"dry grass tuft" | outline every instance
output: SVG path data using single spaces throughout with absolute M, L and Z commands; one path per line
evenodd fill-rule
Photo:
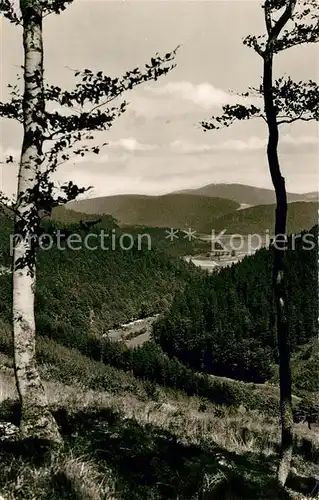
M 50 462 L 45 465 L 40 466 L 24 463 L 20 460 L 13 459 L 11 464 L 7 469 L 8 481 L 2 485 L 3 498 L 0 493 L 0 500 L 18 500 L 22 499 L 35 500 L 46 498 L 48 484 L 52 497 L 55 500 L 62 498 L 75 498 L 81 500 L 116 500 L 115 486 L 115 482 L 111 472 L 104 469 L 103 476 L 97 469 L 97 467 L 93 460 L 89 460 L 84 457 L 63 456 L 62 453 L 58 457 L 52 453 Z M 14 485 L 10 479 L 11 475 L 15 476 Z
M 112 476 L 112 472 L 104 469 L 103 474 L 96 470 L 96 464 L 91 460 L 86 460 L 85 457 L 75 458 L 69 457 L 63 463 L 59 465 L 55 475 L 56 478 L 60 480 L 62 476 L 69 484 L 74 496 L 80 500 L 116 500 L 115 486 L 115 482 Z
M 109 410 L 120 413 L 123 419 L 137 422 L 139 427 L 151 426 L 158 429 L 167 431 L 177 437 L 179 442 L 188 445 L 207 445 L 208 449 L 220 448 L 228 452 L 234 452 L 238 455 L 271 458 L 277 454 L 280 441 L 279 425 L 277 419 L 256 410 L 248 410 L 243 407 L 237 408 L 217 405 L 197 397 L 187 397 L 180 392 L 160 389 L 156 393 L 156 401 L 130 392 L 129 388 L 121 393 L 91 390 L 80 386 L 72 386 L 51 380 L 44 382 L 51 409 L 65 408 L 70 414 L 88 410 Z M 11 464 L 6 464 L 8 479 L 11 475 L 11 469 L 16 471 L 14 483 L 10 479 L 4 484 L 1 492 L 7 500 L 44 499 L 49 483 L 53 484 L 54 495 L 53 500 L 64 498 L 87 500 L 112 500 L 116 498 L 114 478 L 111 471 L 106 468 L 101 474 L 95 461 L 89 456 L 78 456 L 72 447 L 74 455 L 69 451 L 51 457 L 50 462 L 37 467 L 14 458 Z M 296 445 L 294 464 L 299 474 L 309 476 L 315 472 L 308 467 L 314 468 L 319 455 L 319 440 L 314 431 L 309 430 L 306 424 L 295 425 Z M 0 361 L 0 403 L 18 400 L 12 368 L 3 355 Z M 292 495 L 292 499 L 301 499 L 306 497 Z M 65 496 L 65 492 L 70 492 L 70 497 Z M 315 463 L 306 462 L 305 458 Z M 88 452 L 82 449 L 81 454 Z
M 257 452 L 266 457 L 276 454 L 280 441 L 280 431 L 277 420 L 269 417 L 257 411 L 246 411 L 243 407 L 235 411 L 230 407 L 215 405 L 211 403 L 205 403 L 205 410 L 200 411 L 202 400 L 197 397 L 176 397 L 171 393 L 162 391 L 160 396 L 161 402 L 147 401 L 140 399 L 132 394 L 120 395 L 68 386 L 59 382 L 45 381 L 45 386 L 51 408 L 66 408 L 72 412 L 88 409 L 109 409 L 119 412 L 127 419 L 134 419 L 141 425 L 150 424 L 156 427 L 170 431 L 186 442 L 194 444 L 208 443 L 213 444 L 231 451 L 242 453 L 249 452 Z M 315 432 L 308 429 L 307 424 L 299 424 L 295 426 L 296 442 L 301 449 L 304 443 L 309 442 L 315 453 L 319 454 L 319 439 Z M 17 396 L 13 375 L 0 371 L 0 402 L 10 399 L 16 400 Z

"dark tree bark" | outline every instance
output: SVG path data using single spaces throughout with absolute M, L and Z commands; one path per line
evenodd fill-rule
M 289 472 L 292 455 L 293 439 L 293 418 L 291 388 L 292 384 L 291 379 L 289 336 L 286 312 L 286 304 L 284 288 L 284 282 L 286 235 L 287 203 L 287 196 L 284 178 L 281 173 L 278 155 L 278 148 L 279 134 L 276 111 L 273 98 L 273 54 L 271 50 L 264 55 L 264 68 L 263 81 L 265 110 L 269 134 L 267 150 L 267 155 L 270 172 L 276 195 L 275 230 L 273 246 L 274 259 L 273 264 L 273 283 L 276 308 L 276 324 L 279 354 L 280 402 L 282 439 L 281 440 L 281 454 L 278 469 L 278 480 L 281 485 L 285 484 Z
M 289 48 L 309 43 L 319 42 L 319 8 L 316 0 L 264 0 L 262 5 L 267 33 L 261 36 L 249 35 L 244 40 L 245 45 L 252 48 L 263 60 L 263 84 L 257 89 L 252 89 L 243 96 L 262 95 L 264 103 L 263 107 L 250 104 L 223 105 L 223 114 L 208 121 L 203 121 L 202 126 L 205 131 L 232 125 L 235 121 L 261 117 L 268 125 L 268 136 L 267 155 L 270 173 L 276 196 L 275 226 L 273 244 L 273 287 L 276 306 L 276 329 L 279 353 L 280 397 L 282 437 L 281 455 L 278 470 L 278 482 L 284 486 L 289 472 L 292 454 L 293 434 L 293 423 L 291 385 L 290 343 L 286 312 L 285 281 L 285 251 L 288 240 L 286 233 L 287 205 L 287 196 L 284 178 L 281 173 L 280 164 L 278 156 L 279 126 L 283 124 L 289 124 L 299 121 L 319 120 L 318 98 L 319 86 L 313 81 L 295 83 L 290 77 L 273 80 L 273 63 L 275 55 Z

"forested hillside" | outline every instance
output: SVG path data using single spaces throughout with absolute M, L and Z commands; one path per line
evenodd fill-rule
M 67 451 L 51 466 L 30 466 L 5 449 L 0 456 L 3 461 L 0 478 L 7 491 L 16 491 L 15 480 L 19 478 L 24 497 L 36 488 L 37 498 L 71 498 L 79 477 L 85 485 L 94 472 L 91 488 L 97 498 L 110 498 L 106 477 L 113 470 L 122 498 L 131 499 L 168 498 L 168 491 L 187 499 L 201 491 L 203 471 L 209 464 L 212 477 L 219 477 L 215 448 L 233 464 L 222 473 L 235 492 L 242 491 L 240 498 L 247 498 L 247 477 L 249 477 L 250 498 L 261 498 L 264 491 L 276 498 L 268 480 L 268 465 L 256 470 L 257 457 L 264 451 L 273 457 L 278 448 L 277 418 L 279 401 L 277 388 L 270 385 L 254 385 L 196 373 L 181 361 L 198 370 L 194 359 L 201 351 L 206 334 L 208 350 L 220 356 L 220 373 L 243 366 L 244 377 L 236 372 L 229 375 L 248 380 L 261 380 L 271 364 L 274 349 L 265 347 L 272 334 L 268 329 L 259 343 L 253 336 L 255 331 L 245 325 L 261 326 L 267 322 L 260 312 L 270 311 L 271 292 L 267 287 L 272 256 L 264 250 L 215 276 L 209 276 L 178 259 L 174 261 L 162 251 L 145 249 L 126 252 L 118 249 L 111 251 L 44 251 L 40 252 L 36 315 L 38 325 L 37 358 L 52 409 L 62 429 Z M 188 358 L 176 352 L 178 359 L 170 359 L 152 342 L 136 349 L 128 349 L 121 345 L 101 342 L 100 335 L 108 324 L 128 318 L 129 313 L 144 314 L 156 307 L 165 309 L 172 302 L 175 292 L 177 296 L 170 312 L 163 320 L 169 334 L 174 333 L 180 346 L 188 350 Z M 0 414 L 5 421 L 16 422 L 16 408 L 12 364 L 10 275 L 2 275 L 0 279 L 0 378 L 3 389 Z M 295 256 L 289 253 L 295 274 L 290 286 L 297 290 L 295 317 L 300 328 L 298 341 L 304 341 L 312 333 L 311 319 L 303 325 L 306 315 L 299 317 L 299 312 L 315 292 L 316 276 L 313 271 L 317 255 L 297 252 Z M 294 391 L 317 391 L 313 350 L 310 344 L 297 352 L 293 362 Z M 303 461 L 317 453 L 317 448 L 309 440 L 315 431 L 296 430 L 295 453 L 302 471 Z M 8 246 L 11 222 L 0 217 L 1 264 L 9 265 Z M 313 407 L 310 401 L 293 397 L 294 419 L 305 418 L 312 423 Z M 76 221 L 64 222 L 62 212 L 62 220 L 45 222 L 49 230 L 63 226 L 67 233 L 76 230 L 85 234 Z M 212 342 L 205 326 L 218 314 L 219 328 Z M 93 231 L 117 227 L 113 219 L 104 219 Z M 63 488 L 56 489 L 52 477 L 62 479 Z M 161 238 L 156 229 L 152 238 L 160 244 Z M 242 459 L 245 459 L 245 481 L 240 483 L 243 473 Z M 253 311 L 247 307 L 255 295 Z M 106 495 L 98 496 L 105 484 Z M 238 459 L 238 472 L 232 462 Z M 259 305 L 265 288 L 268 292 Z M 96 476 L 95 467 L 102 475 Z M 81 489 L 78 498 L 84 498 Z
M 145 243 L 139 248 L 136 242 L 130 252 L 120 248 L 118 232 L 113 250 L 104 250 L 99 247 L 94 251 L 84 248 L 77 250 L 59 250 L 55 247 L 50 250 L 42 250 L 39 254 L 39 267 L 37 285 L 36 308 L 38 332 L 61 340 L 69 345 L 73 345 L 89 332 L 101 335 L 106 329 L 131 319 L 161 311 L 168 307 L 176 291 L 184 286 L 185 282 L 202 272 L 180 259 L 173 260 L 169 255 L 155 247 L 149 250 Z M 5 274 L 0 277 L 0 316 L 9 323 L 11 319 L 11 275 Z M 10 266 L 9 243 L 11 224 L 8 219 L 0 216 L 0 265 Z M 71 233 L 77 228 L 79 234 L 86 235 L 84 230 L 74 225 L 64 225 L 65 230 Z M 108 226 L 101 224 L 91 229 L 91 232 L 114 227 L 112 222 Z M 61 227 L 60 223 L 54 227 Z
M 1 133 L 0 190 L 0 500 L 302 500 L 319 497 L 319 478 L 318 209 L 317 181 L 318 139 L 314 125 L 319 119 L 319 86 L 316 81 L 317 59 L 313 45 L 308 54 L 297 51 L 294 65 L 285 50 L 319 42 L 319 3 L 315 0 L 262 0 L 258 2 L 96 2 L 68 0 L 0 0 L 1 31 L 10 49 L 1 53 L 2 85 L 0 100 Z M 230 183 L 198 186 L 213 181 Z M 287 189 L 310 192 L 287 194 Z M 254 183 L 271 189 L 239 184 Z M 288 249 L 282 240 L 289 234 Z
M 121 226 L 141 225 L 155 227 L 192 228 L 202 232 L 211 231 L 212 227 L 212 223 L 215 218 L 236 210 L 240 206 L 236 202 L 226 199 L 201 196 L 195 196 L 187 194 L 171 194 L 160 196 L 132 195 L 122 195 L 88 199 L 74 202 L 68 205 L 71 209 L 89 214 L 110 214 L 116 218 Z
M 268 231 L 268 234 L 272 234 L 274 226 L 275 216 L 275 205 L 261 205 L 248 208 L 224 215 L 222 217 L 215 219 L 213 227 L 216 231 L 221 231 L 226 230 L 228 234 L 252 234 L 256 233 L 262 235 Z M 287 231 L 289 234 L 298 233 L 316 224 L 318 219 L 318 203 L 312 202 L 294 202 L 289 204 L 289 208 L 287 218 Z
M 239 264 L 224 269 L 217 274 L 200 277 L 182 292 L 177 294 L 169 311 L 155 326 L 155 339 L 167 353 L 171 357 L 175 356 L 184 363 L 196 370 L 238 379 L 262 382 L 272 376 L 272 365 L 277 361 L 277 341 L 274 335 L 275 309 L 272 291 L 272 251 L 263 248 L 253 256 L 247 257 Z M 286 258 L 286 289 L 288 296 L 288 319 L 291 348 L 305 343 L 317 335 L 318 311 L 313 305 L 317 303 L 318 291 L 317 262 L 317 247 L 312 250 L 301 248 L 301 240 L 296 240 L 296 250 L 289 249 Z M 317 241 L 318 227 L 312 229 L 313 242 Z

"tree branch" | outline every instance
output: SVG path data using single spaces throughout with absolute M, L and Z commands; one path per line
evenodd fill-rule
M 271 13 L 270 8 L 267 7 L 266 2 L 264 7 L 265 17 L 265 22 L 267 30 L 268 35 L 270 35 L 272 31 L 273 27 L 272 24 Z
M 293 12 L 296 6 L 297 0 L 288 0 L 286 6 L 285 10 L 279 19 L 275 24 L 270 34 L 269 40 L 267 44 L 272 45 L 277 39 L 281 31 L 290 19 L 292 18 Z M 267 4 L 266 2 L 265 6 L 265 10 L 268 9 Z
M 315 120 L 315 118 L 310 116 L 311 117 L 306 117 L 298 116 L 289 119 L 285 119 L 278 121 L 277 122 L 278 125 L 285 124 L 290 124 L 296 121 L 301 120 L 299 121 L 304 121 L 306 122 Z

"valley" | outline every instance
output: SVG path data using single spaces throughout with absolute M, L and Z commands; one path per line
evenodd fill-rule
M 269 247 L 270 239 L 270 235 L 263 235 L 259 236 L 258 234 L 253 235 L 225 234 L 220 235 L 214 232 L 214 235 L 204 234 L 199 234 L 197 238 L 210 246 L 206 248 L 207 252 L 183 257 L 187 262 L 191 262 L 195 265 L 209 272 L 219 272 L 222 268 L 230 266 L 239 262 L 247 256 L 252 255 L 259 249 Z
M 0 216 L 1 267 L 0 282 L 0 426 L 8 444 L 0 456 L 4 464 L 0 474 L 4 493 L 12 491 L 12 466 L 19 474 L 24 493 L 37 488 L 38 498 L 60 500 L 75 490 L 81 499 L 90 473 L 94 476 L 90 487 L 99 500 L 110 499 L 110 490 L 121 491 L 122 497 L 132 500 L 132 487 L 138 490 L 138 499 L 148 500 L 153 493 L 167 497 L 167 491 L 195 493 L 202 489 L 203 477 L 202 468 L 208 467 L 213 481 L 223 476 L 224 485 L 246 498 L 248 480 L 251 499 L 263 498 L 263 491 L 270 491 L 280 439 L 276 422 L 279 409 L 276 352 L 272 334 L 273 308 L 270 297 L 269 273 L 271 262 L 266 240 L 261 240 L 261 250 L 254 250 L 247 234 L 236 238 L 227 232 L 219 238 L 221 243 L 212 247 L 211 234 L 199 233 L 190 241 L 181 237 L 172 241 L 165 238 L 165 228 L 139 226 L 121 227 L 111 215 L 86 214 L 58 208 L 44 223 L 45 231 L 61 227 L 68 234 L 114 229 L 117 239 L 126 231 L 135 238 L 143 232 L 151 235 L 152 247 L 123 251 L 118 244 L 110 251 L 82 249 L 75 253 L 70 249 L 60 253 L 54 248 L 39 253 L 39 270 L 36 295 L 37 357 L 52 411 L 64 432 L 66 447 L 62 461 L 58 460 L 53 469 L 50 465 L 30 466 L 24 474 L 15 458 L 13 449 L 17 433 L 14 411 L 16 400 L 12 364 L 10 256 L 8 243 L 12 227 L 9 220 Z M 291 272 L 289 281 L 296 290 L 289 311 L 289 325 L 293 340 L 293 377 L 295 433 L 294 456 L 295 473 L 288 484 L 292 500 L 314 489 L 312 477 L 319 445 L 315 429 L 318 417 L 315 395 L 318 390 L 316 320 L 312 304 L 315 299 L 317 281 L 315 252 L 305 252 L 297 245 L 297 252 L 288 253 Z M 150 448 L 152 438 L 151 459 L 157 462 L 151 469 L 138 465 Z M 55 477 L 65 477 L 68 485 L 55 493 Z M 258 479 L 254 469 L 261 455 L 267 462 L 267 470 L 258 469 Z M 171 476 L 177 465 L 180 469 L 178 483 L 174 487 Z M 246 460 L 244 489 L 239 485 L 243 472 L 240 462 Z M 165 472 L 172 453 L 176 458 L 169 472 Z M 126 463 L 135 464 L 135 472 L 127 473 Z M 53 483 L 28 478 L 52 477 Z M 242 246 L 232 254 L 231 243 Z M 98 470 L 109 479 L 101 483 Z M 153 485 L 153 477 L 167 486 Z
M 8 47 L 1 52 L 0 217 L 0 500 L 313 500 L 319 496 L 319 370 L 318 191 L 318 127 L 319 113 L 318 56 L 314 43 L 319 42 L 319 4 L 317 0 L 207 1 L 184 1 L 1 0 L 1 37 Z
M 156 314 L 150 317 L 137 319 L 125 324 L 120 325 L 118 328 L 114 328 L 105 333 L 102 337 L 112 342 L 123 342 L 128 347 L 135 347 L 144 343 L 150 340 L 152 331 L 152 327 L 154 323 L 158 318 L 160 314 Z

